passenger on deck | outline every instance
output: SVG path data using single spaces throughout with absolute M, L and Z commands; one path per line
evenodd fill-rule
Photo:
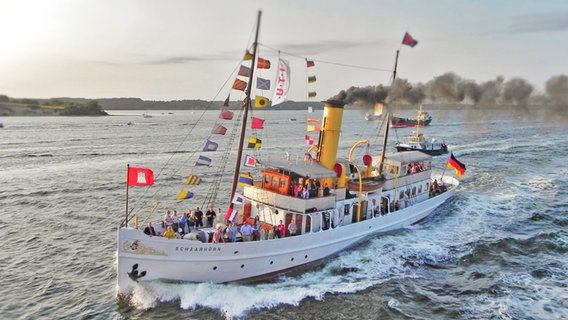
M 329 196 L 330 194 L 330 189 L 327 183 L 325 183 L 323 189 L 323 196 Z
M 228 228 L 227 226 L 226 232 L 227 238 L 229 242 L 236 242 L 237 236 L 238 228 L 234 222 L 230 222 Z
M 444 182 L 444 181 L 440 179 L 440 182 L 438 188 L 441 194 L 442 193 L 444 192 L 447 191 L 447 187 Z
M 305 187 L 302 191 L 302 198 L 305 199 L 309 199 L 310 197 L 310 193 L 308 189 L 306 188 Z
M 188 233 L 190 233 L 195 226 L 195 218 L 191 210 L 188 210 L 187 213 L 188 220 L 187 221 Z
M 206 227 L 213 227 L 213 224 L 216 217 L 216 214 L 213 208 L 210 206 L 207 210 L 205 214 L 207 223 Z
M 409 203 L 410 199 L 408 190 L 403 193 L 403 197 L 404 207 L 408 207 L 409 205 Z
M 188 233 L 189 231 L 187 226 L 188 218 L 188 213 L 183 213 L 183 214 L 180 220 L 179 225 L 179 229 L 181 229 L 183 234 Z
M 388 213 L 388 200 L 385 198 L 381 198 L 381 215 L 384 215 Z
M 171 215 L 173 222 L 172 226 L 174 230 L 175 231 L 177 232 L 179 227 L 179 223 L 180 221 L 178 215 L 177 217 L 177 212 L 178 211 L 174 210 L 172 216 Z
M 144 230 L 144 233 L 151 236 L 155 236 L 156 234 L 154 227 L 153 227 L 151 222 L 148 222 L 148 223 Z
M 241 226 L 240 230 L 241 236 L 242 234 L 243 241 L 252 241 L 253 239 L 253 228 L 248 224 L 246 220 L 244 222 L 243 220 L 243 225 Z
M 216 230 L 213 235 L 212 242 L 212 243 L 216 243 L 225 242 L 225 240 L 223 236 L 223 226 L 222 224 L 218 224 L 216 228 Z
M 260 240 L 260 233 L 261 223 L 259 219 L 259 216 L 255 216 L 252 227 L 253 229 L 253 240 Z
M 416 164 L 412 164 L 411 170 L 411 174 L 414 174 L 419 172 L 419 166 Z
M 194 211 L 195 222 L 195 226 L 198 227 L 203 227 L 203 212 L 199 209 L 201 208 L 197 207 L 195 213 Z
M 168 226 L 166 230 L 163 235 L 166 238 L 170 239 L 174 239 L 176 238 L 176 234 L 173 229 L 172 226 Z
M 278 236 L 278 237 L 283 238 L 285 237 L 286 233 L 286 229 L 284 225 L 283 224 L 282 219 L 281 221 L 280 219 L 279 224 L 276 228 Z
M 309 197 L 312 198 L 317 196 L 317 188 L 313 180 L 309 180 L 308 187 L 308 189 Z
M 168 210 L 165 215 L 162 224 L 163 228 L 167 228 L 168 226 L 172 226 L 174 221 L 173 220 L 172 215 L 170 210 Z
M 296 182 L 292 180 L 289 186 L 289 188 L 288 195 L 293 196 L 297 195 L 296 194 L 297 188 Z
M 295 189 L 294 190 L 294 196 L 297 197 L 301 198 L 302 196 L 303 187 L 301 185 L 297 185 Z
M 434 196 L 438 194 L 439 194 L 439 192 L 438 188 L 439 188 L 436 178 L 432 183 L 430 189 L 430 196 Z
M 289 226 L 288 224 L 288 229 L 290 236 L 292 236 L 296 235 L 297 229 L 297 227 L 294 219 L 291 219 Z

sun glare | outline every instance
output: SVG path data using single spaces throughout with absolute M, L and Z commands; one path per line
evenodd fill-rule
M 54 21 L 52 14 L 55 10 L 56 6 L 53 2 L 37 0 L 9 0 L 0 2 L 0 13 L 2 13 L 2 19 L 0 19 L 0 38 L 4 44 L 0 52 L 0 63 L 10 61 L 16 60 L 23 55 L 28 55 L 41 50 L 41 47 L 46 44 L 51 34 L 51 27 Z

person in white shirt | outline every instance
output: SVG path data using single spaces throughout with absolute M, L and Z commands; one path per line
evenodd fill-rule
M 292 236 L 296 235 L 297 229 L 297 227 L 294 219 L 292 219 L 289 224 L 288 226 L 288 230 L 291 237 Z

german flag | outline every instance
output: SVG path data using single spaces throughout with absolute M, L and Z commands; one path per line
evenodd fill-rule
M 466 171 L 466 166 L 455 158 L 452 152 L 451 155 L 448 161 L 448 163 L 447 167 L 454 170 L 458 178 L 462 178 Z

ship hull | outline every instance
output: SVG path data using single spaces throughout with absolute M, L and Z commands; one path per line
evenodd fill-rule
M 423 153 L 425 153 L 432 156 L 436 156 L 448 153 L 447 145 L 443 145 L 439 148 L 435 148 L 431 147 L 431 148 L 426 147 L 400 144 L 395 147 L 398 152 L 413 151 L 419 151 Z
M 432 119 L 430 118 L 419 121 L 415 119 L 404 118 L 392 117 L 391 123 L 391 127 L 408 127 L 425 126 L 429 125 L 431 123 Z

